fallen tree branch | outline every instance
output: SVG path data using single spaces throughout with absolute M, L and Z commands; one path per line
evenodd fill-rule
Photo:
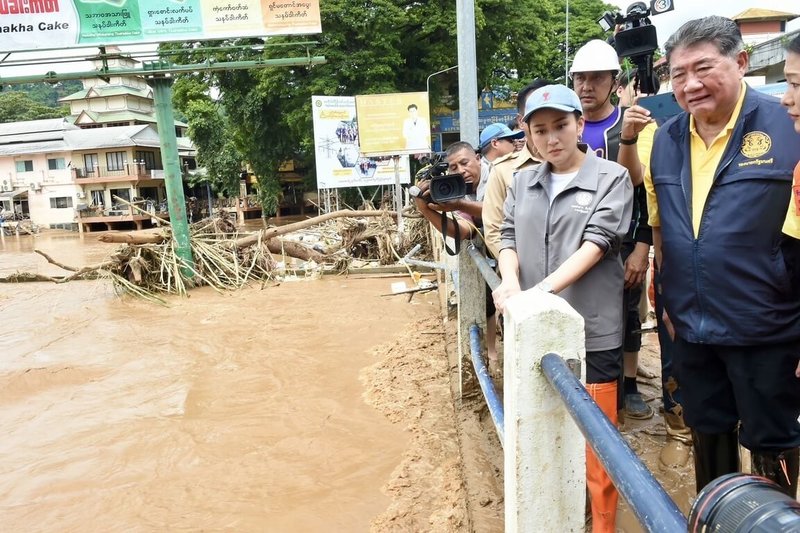
M 33 282 L 59 282 L 65 278 L 61 276 L 54 277 L 25 272 L 18 272 L 8 276 L 0 277 L 0 283 L 10 283 Z
M 141 233 L 107 233 L 98 237 L 98 241 L 108 243 L 116 243 L 137 245 L 146 244 L 162 244 L 168 237 L 160 233 Z
M 323 263 L 326 259 L 325 255 L 313 249 L 296 242 L 273 238 L 266 242 L 268 250 L 273 254 L 285 255 L 306 261 L 313 261 L 319 264 Z
M 266 241 L 275 237 L 290 233 L 313 226 L 338 218 L 350 217 L 354 218 L 367 217 L 378 217 L 386 215 L 392 217 L 396 216 L 396 212 L 392 211 L 370 211 L 340 210 L 315 217 L 302 221 L 282 226 L 265 229 L 255 234 L 244 237 L 232 242 L 232 246 L 236 248 L 240 248 L 253 245 L 259 241 L 259 238 Z

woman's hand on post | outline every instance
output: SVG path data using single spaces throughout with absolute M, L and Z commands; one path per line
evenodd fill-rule
M 500 285 L 492 293 L 493 298 L 496 308 L 501 314 L 504 313 L 506 303 L 508 299 L 515 295 L 520 293 L 521 291 L 518 280 L 516 279 L 503 279 Z

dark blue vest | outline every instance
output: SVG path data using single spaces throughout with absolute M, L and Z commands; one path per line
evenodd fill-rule
M 692 189 L 690 154 L 689 115 L 682 112 L 656 131 L 651 159 L 651 171 L 656 192 L 661 223 L 663 260 L 661 269 L 664 302 L 679 335 L 689 342 L 741 346 L 775 343 L 800 339 L 800 279 L 796 264 L 800 242 L 783 235 L 781 230 L 789 204 L 793 169 L 800 158 L 800 138 L 786 112 L 775 98 L 763 95 L 748 87 L 739 118 L 716 172 L 705 206 L 698 237 L 693 236 L 691 207 Z

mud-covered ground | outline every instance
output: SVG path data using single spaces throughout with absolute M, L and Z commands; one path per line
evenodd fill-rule
M 395 423 L 404 425 L 411 436 L 412 446 L 386 486 L 386 490 L 394 500 L 389 510 L 373 522 L 374 531 L 503 531 L 503 461 L 502 450 L 487 409 L 479 393 L 471 393 L 459 401 L 455 325 L 453 321 L 441 323 L 437 317 L 417 322 L 399 341 L 378 347 L 376 351 L 383 359 L 361 375 L 368 387 L 367 399 Z M 639 377 L 639 389 L 657 414 L 649 420 L 628 420 L 621 429 L 628 442 L 684 512 L 688 513 L 694 494 L 694 481 L 689 448 L 674 441 L 667 441 L 663 417 L 658 413 L 661 406 L 660 367 L 656 334 L 645 334 L 639 365 L 657 377 L 649 378 Z M 618 531 L 628 533 L 643 531 L 622 498 L 618 518 Z M 447 369 L 442 357 L 447 352 Z

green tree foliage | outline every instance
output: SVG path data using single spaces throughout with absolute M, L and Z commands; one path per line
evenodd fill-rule
M 200 155 L 204 141 L 198 137 L 208 124 L 224 125 L 224 135 L 250 164 L 259 181 L 259 195 L 266 212 L 275 211 L 280 190 L 276 172 L 282 162 L 293 159 L 312 170 L 314 154 L 311 102 L 311 95 L 352 95 L 425 90 L 429 74 L 457 64 L 456 5 L 452 0 L 327 0 L 320 2 L 323 34 L 313 37 L 319 43 L 307 49 L 291 44 L 309 40 L 307 36 L 278 37 L 267 40 L 262 52 L 243 48 L 219 54 L 210 59 L 229 60 L 325 55 L 325 65 L 224 71 L 193 78 L 198 85 L 175 100 L 177 109 L 187 116 Z M 565 34 L 565 0 L 477 0 L 475 9 L 479 90 L 493 85 L 510 84 L 512 92 L 536 76 L 564 80 Z M 611 7 L 600 0 L 570 0 L 570 48 L 574 50 L 589 39 L 604 36 L 596 20 Z M 197 51 L 197 43 L 165 44 L 160 49 L 178 63 L 199 62 L 210 58 Z M 457 75 L 437 77 L 430 90 L 434 106 L 444 101 L 443 94 L 458 95 Z M 220 123 L 212 121 L 208 87 L 219 92 Z M 193 96 L 207 103 L 191 112 Z M 517 70 L 518 79 L 510 82 L 502 73 Z M 196 126 L 193 120 L 203 121 L 204 127 Z M 216 143 L 207 149 L 220 150 Z M 249 42 L 239 39 L 237 46 Z
M 30 83 L 15 85 L 12 90 L 26 93 L 32 100 L 51 108 L 57 108 L 61 107 L 58 101 L 61 98 L 72 94 L 82 90 L 83 86 L 82 82 L 78 80 L 68 80 L 55 83 Z
M 65 117 L 69 115 L 69 110 L 65 105 L 57 108 L 49 107 L 33 100 L 27 94 L 18 91 L 0 92 L 0 123 L 5 123 L 12 122 Z
M 235 130 L 229 126 L 219 104 L 211 99 L 208 93 L 208 87 L 201 81 L 195 78 L 180 78 L 174 86 L 173 101 L 184 113 L 189 125 L 188 134 L 193 141 L 197 150 L 197 162 L 206 170 L 206 174 L 189 182 L 193 186 L 201 182 L 210 184 L 214 191 L 225 196 L 237 196 L 239 188 L 239 177 L 245 157 L 236 146 L 233 137 Z

